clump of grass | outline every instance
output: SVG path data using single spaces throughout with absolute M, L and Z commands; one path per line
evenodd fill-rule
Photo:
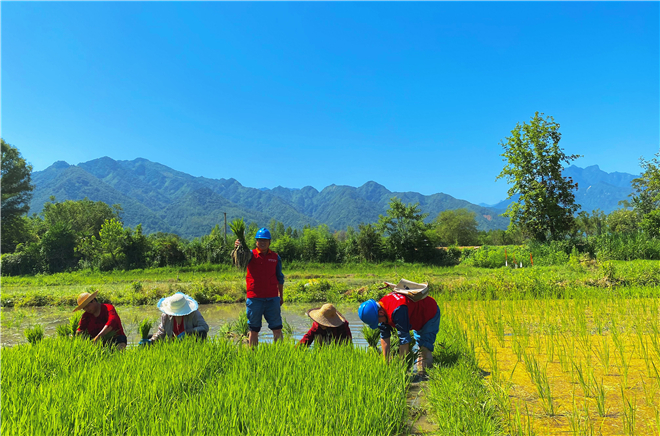
M 25 329 L 24 334 L 25 338 L 27 339 L 29 343 L 34 345 L 38 342 L 42 340 L 44 335 L 44 330 L 42 324 L 36 324 L 34 327 Z
M 294 329 L 292 325 L 283 317 L 282 320 L 283 320 L 283 324 L 282 331 L 284 336 L 291 337 L 294 335 Z M 246 318 L 247 320 L 247 316 L 246 314 Z

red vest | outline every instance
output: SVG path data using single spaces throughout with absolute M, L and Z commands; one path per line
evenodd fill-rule
M 266 253 L 260 254 L 256 248 L 252 252 L 252 258 L 247 267 L 246 283 L 247 293 L 247 298 L 267 298 L 279 296 L 279 290 L 276 272 L 278 257 L 277 253 L 270 250 Z
M 391 293 L 380 299 L 380 304 L 387 314 L 388 321 L 387 322 L 391 327 L 396 328 L 392 321 L 392 313 L 399 307 L 403 305 L 407 305 L 410 325 L 414 331 L 419 331 L 431 319 L 436 315 L 438 308 L 436 301 L 432 297 L 428 296 L 418 302 L 414 302 L 401 294 Z

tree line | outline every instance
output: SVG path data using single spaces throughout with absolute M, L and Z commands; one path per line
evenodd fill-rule
M 559 124 L 537 112 L 528 123 L 518 124 L 501 143 L 505 165 L 498 178 L 505 178 L 510 183 L 509 198 L 519 194 L 519 200 L 511 204 L 505 213 L 511 220 L 507 230 L 478 231 L 474 212 L 463 209 L 443 211 L 428 224 L 418 204 L 405 204 L 395 197 L 390 200 L 387 211 L 374 223 L 368 223 L 338 231 L 331 231 L 327 225 L 294 229 L 274 220 L 267 224 L 273 238 L 272 247 L 286 261 L 333 263 L 399 261 L 452 266 L 459 261 L 460 251 L 438 249 L 438 247 L 483 245 L 519 245 L 526 242 L 549 243 L 556 241 L 574 241 L 561 246 L 574 247 L 585 246 L 584 240 L 614 234 L 633 234 L 654 239 L 660 238 L 660 153 L 650 160 L 640 159 L 642 175 L 633 181 L 631 198 L 621 203 L 622 208 L 607 215 L 600 210 L 576 213 L 580 206 L 575 203 L 576 184 L 561 175 L 562 167 L 580 156 L 566 154 L 559 146 Z M 86 200 L 48 201 L 39 215 L 28 216 L 32 187 L 30 176 L 32 170 L 16 148 L 2 140 L 2 275 L 49 273 L 85 268 L 103 270 L 229 263 L 234 238 L 217 225 L 206 235 L 189 241 L 170 233 L 143 234 L 141 225 L 131 228 L 123 226 L 121 206 Z M 247 229 L 247 239 L 253 243 L 258 223 L 251 223 Z

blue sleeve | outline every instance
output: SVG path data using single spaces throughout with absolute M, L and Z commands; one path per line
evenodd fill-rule
M 278 255 L 276 270 L 276 276 L 279 284 L 284 284 L 285 278 L 282 272 L 282 262 L 280 256 Z
M 411 342 L 410 330 L 411 330 L 409 321 L 408 308 L 406 305 L 402 305 L 393 311 L 392 316 L 392 321 L 395 325 L 397 329 L 398 336 L 401 344 L 407 344 Z

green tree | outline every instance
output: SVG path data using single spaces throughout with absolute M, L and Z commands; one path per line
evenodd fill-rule
M 421 212 L 419 208 L 419 203 L 405 205 L 400 199 L 393 197 L 390 201 L 386 216 L 380 215 L 376 228 L 386 236 L 387 245 L 392 256 L 396 259 L 400 259 L 410 263 L 418 258 L 417 250 L 424 248 L 429 244 L 424 234 L 428 227 L 423 220 L 429 215 Z
M 632 199 L 631 205 L 642 217 L 656 210 L 660 210 L 660 151 L 649 162 L 640 157 L 640 165 L 643 171 L 639 178 L 632 180 L 632 186 L 634 191 L 631 195 Z
M 29 205 L 34 187 L 31 183 L 31 176 L 32 166 L 27 164 L 16 147 L 10 145 L 0 138 L 1 148 L 1 176 L 0 180 L 1 190 L 1 214 L 2 220 L 0 228 L 1 244 L 0 250 L 4 253 L 14 251 L 17 244 L 25 241 L 21 240 L 25 230 L 25 224 L 20 218 L 29 211 Z
M 463 208 L 455 210 L 448 210 L 440 212 L 432 224 L 435 228 L 436 234 L 443 245 L 457 245 L 464 246 L 477 244 L 478 240 L 478 234 L 476 217 L 476 213 Z
M 607 217 L 607 224 L 611 233 L 629 233 L 637 231 L 640 221 L 639 216 L 634 210 L 618 209 L 611 212 Z
M 356 238 L 357 250 L 359 257 L 363 260 L 369 262 L 374 262 L 382 259 L 383 251 L 382 239 L 381 235 L 372 224 L 364 224 L 360 223 L 358 227 L 359 231 Z
M 111 206 L 101 201 L 92 201 L 87 198 L 80 200 L 68 200 L 61 202 L 55 202 L 54 197 L 51 197 L 51 202 L 46 202 L 42 213 L 44 217 L 44 222 L 47 228 L 51 227 L 57 223 L 66 223 L 70 225 L 72 229 L 80 238 L 93 236 L 98 237 L 102 227 L 107 220 L 115 220 L 121 223 L 119 215 L 121 211 L 121 206 L 117 204 Z
M 84 238 L 78 246 L 78 252 L 82 254 L 86 259 L 98 265 L 101 270 L 116 269 L 126 266 L 124 260 L 125 255 L 124 250 L 126 246 L 127 236 L 122 224 L 119 220 L 113 218 L 105 221 L 100 230 L 98 238 L 95 236 Z
M 588 212 L 582 211 L 577 215 L 576 221 L 577 231 L 582 233 L 587 236 L 599 236 L 607 231 L 607 217 L 603 211 L 598 209 L 592 211 L 591 216 Z
M 549 116 L 544 119 L 537 111 L 529 123 L 517 124 L 510 136 L 500 143 L 504 149 L 503 157 L 506 165 L 496 179 L 504 178 L 512 185 L 508 191 L 508 199 L 516 194 L 520 195 L 518 202 L 513 202 L 503 215 L 511 218 L 511 226 L 518 227 L 538 241 L 554 240 L 564 238 L 574 226 L 574 213 L 579 207 L 575 202 L 575 191 L 578 185 L 570 179 L 562 176 L 563 162 L 567 164 L 581 156 L 567 155 L 559 146 L 560 138 L 559 125 Z

